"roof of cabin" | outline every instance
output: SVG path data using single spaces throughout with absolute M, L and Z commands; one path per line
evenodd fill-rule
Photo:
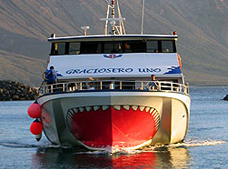
M 128 34 L 126 35 L 95 35 L 79 36 L 75 36 L 57 37 L 52 37 L 48 39 L 48 41 L 53 42 L 63 42 L 80 41 L 89 41 L 93 40 L 100 41 L 104 41 L 127 40 L 140 40 L 144 39 L 159 40 L 171 40 L 178 39 L 178 36 L 176 35 L 159 35 L 153 34 L 155 35 L 139 34 Z

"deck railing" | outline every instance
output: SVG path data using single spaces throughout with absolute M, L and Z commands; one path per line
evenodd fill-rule
M 60 92 L 71 92 L 85 90 L 134 90 L 151 91 L 155 91 L 176 92 L 188 94 L 189 94 L 189 88 L 188 84 L 183 84 L 175 83 L 168 81 L 122 81 L 111 80 L 107 81 L 86 81 L 58 83 L 53 84 L 49 85 L 43 83 L 39 89 L 39 90 L 40 95 L 51 93 Z M 92 87 L 88 84 L 92 83 Z

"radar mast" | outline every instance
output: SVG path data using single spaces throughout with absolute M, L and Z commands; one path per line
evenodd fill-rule
M 126 34 L 123 21 L 126 19 L 121 17 L 123 16 L 121 14 L 118 0 L 106 0 L 108 4 L 108 5 L 107 11 L 106 18 L 101 18 L 101 21 L 105 21 L 105 29 L 104 33 L 105 35 L 109 34 L 114 35 L 121 35 Z M 118 17 L 116 17 L 115 13 L 117 12 Z

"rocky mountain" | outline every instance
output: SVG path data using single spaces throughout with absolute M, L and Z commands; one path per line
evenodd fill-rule
M 81 26 L 87 25 L 91 26 L 87 34 L 103 34 L 104 23 L 100 22 L 100 18 L 105 17 L 107 4 L 105 0 L 44 0 L 40 1 L 32 0 L 0 0 L 0 7 L 0 80 L 9 80 L 19 81 L 32 86 L 40 86 L 41 75 L 45 68 L 49 53 L 49 44 L 46 39 L 54 32 L 57 36 L 80 35 L 82 34 Z M 224 85 L 228 85 L 228 0 L 222 0 L 201 1 L 195 0 L 156 0 L 158 1 L 145 0 L 145 10 L 144 33 L 161 33 L 170 34 L 173 29 L 177 31 L 179 36 L 178 49 L 181 55 L 183 64 L 183 71 L 186 76 L 186 80 L 193 84 Z M 128 33 L 140 33 L 141 19 L 142 0 L 119 0 L 121 7 L 122 16 L 126 18 L 125 27 Z

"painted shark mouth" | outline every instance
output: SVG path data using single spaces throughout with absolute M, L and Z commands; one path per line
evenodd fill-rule
M 147 106 L 125 105 L 115 105 L 111 106 L 107 105 L 101 106 L 92 106 L 78 107 L 72 108 L 67 111 L 67 122 L 69 129 L 76 139 L 81 142 L 87 146 L 96 148 L 100 148 L 108 146 L 131 147 L 139 145 L 147 142 L 153 138 L 157 131 L 159 127 L 160 121 L 160 116 L 158 112 L 155 108 Z

